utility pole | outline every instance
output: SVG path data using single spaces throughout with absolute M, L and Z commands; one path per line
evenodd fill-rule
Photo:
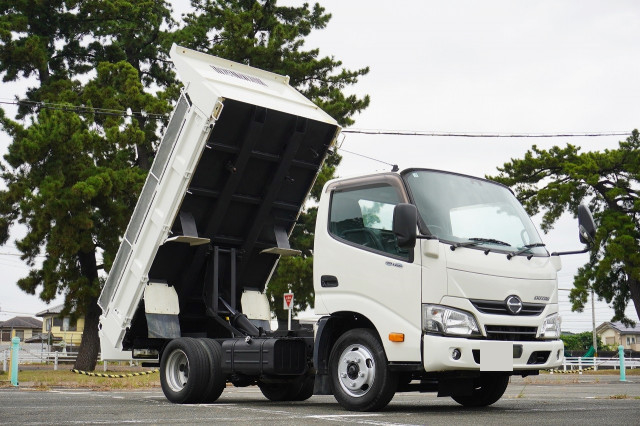
M 596 332 L 595 313 L 595 302 L 594 291 L 592 287 L 591 292 L 592 312 L 593 342 L 594 352 L 595 350 L 594 356 L 597 357 L 597 336 Z

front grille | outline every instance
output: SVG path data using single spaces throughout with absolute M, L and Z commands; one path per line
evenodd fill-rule
M 471 302 L 478 311 L 487 314 L 508 315 L 512 315 L 508 310 L 505 301 L 483 300 L 471 300 Z M 545 307 L 545 304 L 525 303 L 523 301 L 523 306 L 521 312 L 517 315 L 524 316 L 536 316 L 541 314 Z
M 488 325 L 484 327 L 488 340 L 513 341 L 531 341 L 536 340 L 537 328 L 533 327 L 507 326 L 498 326 Z

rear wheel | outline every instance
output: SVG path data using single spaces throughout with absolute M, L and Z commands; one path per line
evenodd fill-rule
M 209 362 L 208 381 L 207 385 L 202 396 L 202 402 L 210 403 L 216 401 L 222 393 L 225 387 L 225 377 L 222 371 L 222 351 L 221 346 L 217 341 L 210 339 L 199 339 L 199 342 L 204 346 L 207 353 Z
M 207 384 L 207 372 L 209 368 L 209 361 L 205 347 L 194 338 L 178 338 L 169 342 L 162 354 L 160 370 L 161 387 L 168 400 L 174 403 L 195 403 L 200 401 Z
M 505 392 L 509 382 L 509 375 L 498 375 L 492 374 L 490 375 L 483 375 L 474 381 L 474 388 L 471 395 L 463 396 L 452 396 L 453 399 L 460 404 L 467 407 L 481 407 L 488 406 L 498 401 Z
M 378 410 L 386 406 L 394 396 L 398 383 L 397 375 L 389 371 L 383 346 L 374 333 L 368 329 L 353 329 L 342 335 L 336 342 L 331 351 L 329 366 L 330 381 L 334 397 L 345 409 L 353 411 L 373 411 Z
M 266 398 L 272 401 L 303 401 L 309 399 L 313 394 L 314 376 L 305 376 L 286 382 L 258 382 L 258 385 L 261 391 Z
M 315 381 L 315 377 L 312 375 L 304 377 L 303 381 L 302 386 L 298 394 L 295 399 L 297 401 L 304 401 L 310 398 L 313 394 Z

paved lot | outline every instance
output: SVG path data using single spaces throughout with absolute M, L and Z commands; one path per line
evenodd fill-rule
M 375 413 L 355 413 L 343 411 L 331 396 L 315 396 L 306 402 L 292 403 L 275 403 L 267 401 L 256 387 L 240 388 L 227 388 L 219 401 L 214 404 L 183 406 L 168 403 L 159 389 L 150 391 L 102 392 L 67 389 L 40 391 L 24 389 L 0 389 L 0 424 L 21 424 L 28 425 L 51 424 L 165 424 L 210 423 L 225 424 L 240 423 L 256 425 L 271 424 L 359 424 L 382 425 L 411 424 L 527 424 L 599 424 L 631 425 L 640 424 L 640 377 L 635 377 L 622 384 L 616 376 L 561 376 L 555 375 L 529 379 L 514 378 L 502 400 L 487 409 L 464 409 L 449 398 L 438 398 L 433 394 L 406 393 L 397 395 L 383 412 Z

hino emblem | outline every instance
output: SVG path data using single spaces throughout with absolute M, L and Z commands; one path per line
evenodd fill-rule
M 505 300 L 506 307 L 511 314 L 516 315 L 520 313 L 523 307 L 522 301 L 521 300 L 518 296 L 512 295 Z

